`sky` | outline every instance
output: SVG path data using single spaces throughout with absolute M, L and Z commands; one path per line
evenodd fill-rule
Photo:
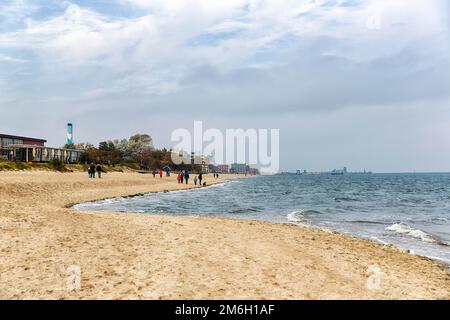
M 97 143 L 104 140 L 126 138 L 135 133 L 149 133 L 157 147 L 172 147 L 171 134 L 177 128 L 192 129 L 194 120 L 202 120 L 205 128 L 280 129 L 280 162 L 282 171 L 302 170 L 321 171 L 345 166 L 354 171 L 366 169 L 377 172 L 450 171 L 450 8 L 448 0 L 282 0 L 107 0 L 96 1 L 18 0 L 0 0 L 0 133 L 46 138 L 51 147 L 65 144 L 66 122 L 74 122 L 74 141 Z

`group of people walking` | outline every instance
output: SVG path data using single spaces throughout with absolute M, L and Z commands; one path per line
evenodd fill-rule
M 182 170 L 178 173 L 177 178 L 178 183 L 181 184 L 189 184 L 190 177 L 191 175 L 188 169 Z M 195 186 L 206 186 L 206 181 L 204 181 L 202 172 L 199 174 L 194 176 L 192 180 Z M 161 179 L 163 176 L 163 171 L 161 170 L 153 170 L 152 173 L 154 179 L 158 174 Z M 220 178 L 218 173 L 214 173 L 214 178 L 216 179 Z M 165 176 L 170 176 L 170 174 L 169 174 Z
M 88 174 L 89 178 L 95 178 L 97 173 L 97 178 L 101 178 L 103 172 L 105 172 L 100 164 L 91 163 L 88 168 Z M 183 170 L 177 175 L 177 180 L 180 185 L 184 183 L 189 184 L 190 174 L 188 170 Z M 206 181 L 204 181 L 202 172 L 199 174 L 194 176 L 193 181 L 194 185 L 206 186 Z M 158 170 L 153 170 L 152 173 L 154 179 L 158 174 L 161 179 L 163 176 L 163 170 L 156 171 Z M 219 179 L 219 174 L 214 172 L 214 178 Z M 170 177 L 170 174 L 167 170 L 166 175 Z
M 185 171 L 180 171 L 180 172 L 177 177 L 177 180 L 179 184 L 183 184 L 184 183 L 189 184 L 190 174 L 188 170 L 183 170 Z M 203 181 L 203 176 L 201 172 L 198 176 L 194 176 L 193 181 L 194 185 L 205 186 L 206 186 L 206 181 Z
M 157 174 L 159 174 L 159 177 L 162 178 L 163 176 L 163 171 L 161 170 L 158 172 L 155 170 L 152 171 L 153 178 L 155 178 Z
M 88 174 L 89 178 L 95 178 L 96 172 L 98 177 L 98 178 L 102 178 L 101 177 L 102 172 L 104 172 L 101 166 L 100 165 L 96 165 L 93 163 L 92 162 L 88 168 Z

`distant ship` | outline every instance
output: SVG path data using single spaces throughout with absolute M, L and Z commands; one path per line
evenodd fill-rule
M 335 169 L 331 171 L 331 175 L 343 175 L 348 173 L 347 171 L 347 167 L 342 168 L 344 169 Z

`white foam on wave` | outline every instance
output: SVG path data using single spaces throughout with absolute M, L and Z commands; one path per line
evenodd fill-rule
M 214 183 L 206 186 L 209 187 L 220 187 L 225 185 L 229 183 L 233 183 L 231 181 L 230 182 L 226 182 Z
M 303 211 L 294 211 L 288 214 L 287 215 L 287 219 L 292 222 L 306 222 L 305 218 L 303 214 Z
M 298 211 L 294 211 L 290 213 L 286 216 L 289 221 L 299 226 L 321 230 L 321 231 L 332 234 L 332 233 L 336 233 L 336 231 L 332 229 L 324 227 L 315 226 L 310 224 L 307 220 L 305 216 L 319 214 L 320 214 L 320 212 L 312 210 L 302 210 Z
M 107 199 L 96 202 L 97 203 L 100 205 L 105 205 L 117 203 L 124 200 L 126 198 L 110 198 L 112 199 Z
M 289 221 L 296 222 L 306 222 L 306 217 L 311 216 L 309 217 L 319 215 L 322 213 L 320 212 L 315 210 L 311 210 L 305 209 L 306 210 L 301 210 L 290 212 L 292 213 L 287 214 L 287 218 Z
M 421 240 L 421 241 L 433 243 L 439 243 L 439 241 L 431 235 L 419 229 L 416 229 L 406 224 L 401 223 L 397 223 L 390 226 L 385 229 L 385 230 L 394 232 L 400 234 L 410 236 Z

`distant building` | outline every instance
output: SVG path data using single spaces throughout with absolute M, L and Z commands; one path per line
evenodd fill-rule
M 198 171 L 202 173 L 207 173 L 211 172 L 215 170 L 215 168 L 211 163 L 210 165 L 210 161 L 209 157 L 202 154 L 196 154 L 192 151 L 190 158 L 190 162 L 192 166 L 192 170 L 194 170 Z
M 225 164 L 219 164 L 221 165 L 217 165 L 217 173 L 220 173 L 225 174 L 229 173 L 230 169 L 229 170 L 229 165 Z
M 258 175 L 260 174 L 259 169 L 255 168 L 249 168 L 248 171 L 249 174 L 254 175 Z
M 43 139 L 32 138 L 26 137 L 16 136 L 12 135 L 0 134 L 0 155 L 2 156 L 6 156 L 6 158 L 9 154 L 9 147 L 12 145 L 27 145 L 44 146 L 47 141 Z
M 74 163 L 78 161 L 82 153 L 83 152 L 79 150 L 45 147 L 46 140 L 42 139 L 0 134 L 0 145 L 1 147 L 0 156 L 6 160 L 24 162 L 45 162 L 57 159 L 67 163 Z
M 249 166 L 246 164 L 232 163 L 229 171 L 230 173 L 239 174 L 244 174 L 248 172 Z

